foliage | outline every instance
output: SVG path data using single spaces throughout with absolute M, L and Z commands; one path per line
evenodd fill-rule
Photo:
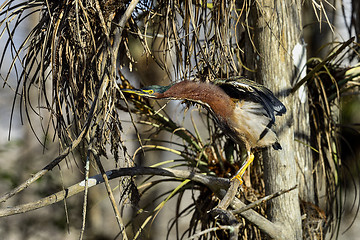
M 21 116 L 26 119 L 41 143 L 46 146 L 49 139 L 59 139 L 61 154 L 29 180 L 29 184 L 34 182 L 71 154 L 79 152 L 80 159 L 85 166 L 85 180 L 89 177 L 89 161 L 106 177 L 100 160 L 111 157 L 116 168 L 134 166 L 134 157 L 150 151 L 166 151 L 176 155 L 177 159 L 158 163 L 176 169 L 190 168 L 194 172 L 217 177 L 229 177 L 235 173 L 241 162 L 236 163 L 243 154 L 236 144 L 226 139 L 208 115 L 200 111 L 198 115 L 190 114 L 193 131 L 184 128 L 174 120 L 166 110 L 159 108 L 149 100 L 130 95 L 124 95 L 119 89 L 132 87 L 132 71 L 138 60 L 134 55 L 131 45 L 135 42 L 141 43 L 143 55 L 156 63 L 167 75 L 169 79 L 197 79 L 201 81 L 212 81 L 218 77 L 241 75 L 255 71 L 247 66 L 247 62 L 256 56 L 251 27 L 253 20 L 248 18 L 250 11 L 261 11 L 260 3 L 249 1 L 177 1 L 171 0 L 149 1 L 50 1 L 38 0 L 22 2 L 9 0 L 0 6 L 0 36 L 6 39 L 0 61 L 0 66 L 4 67 L 10 53 L 12 60 L 5 74 L 0 75 L 5 85 L 14 90 L 13 115 L 17 101 L 21 103 Z M 348 75 L 350 68 L 345 68 L 342 63 L 347 60 L 350 52 L 352 59 L 357 58 L 357 45 L 351 41 L 333 46 L 327 57 L 308 59 L 308 74 L 295 89 L 306 82 L 310 90 L 312 142 L 311 148 L 316 152 L 314 159 L 317 184 L 322 181 L 326 189 L 325 221 L 319 209 L 321 231 L 312 234 L 325 235 L 327 230 L 337 230 L 336 224 L 341 215 L 341 203 L 338 193 L 343 172 L 339 144 L 339 102 L 342 94 L 355 88 L 352 83 L 358 80 L 358 75 Z M 178 185 L 153 198 L 157 206 L 142 206 L 135 216 L 146 216 L 139 229 L 132 229 L 135 237 L 141 236 L 143 229 L 150 224 L 170 199 L 177 198 L 175 217 L 169 223 L 169 233 L 174 230 L 178 238 L 190 237 L 200 233 L 200 239 L 228 237 L 228 229 L 223 229 L 219 222 L 206 213 L 217 205 L 218 199 L 206 185 L 172 177 L 164 178 L 148 177 L 135 188 L 132 177 L 122 183 L 121 196 L 123 201 L 130 195 L 135 206 L 144 194 L 159 185 L 174 182 Z M 252 169 L 246 185 L 238 197 L 248 204 L 264 196 L 263 167 L 259 159 Z M 125 111 L 129 113 L 130 119 L 136 129 L 140 147 L 132 154 L 128 152 L 128 146 L 122 135 L 125 121 L 120 114 Z M 21 24 L 37 14 L 41 15 L 39 21 L 20 45 L 14 39 L 19 33 Z M 243 238 L 260 239 L 264 237 L 257 227 L 237 216 L 241 224 L 240 232 Z M 179 232 L 179 219 L 190 215 L 191 222 L 185 232 Z M 162 131 L 177 137 L 172 140 L 157 138 Z M 189 191 L 192 195 L 192 202 L 183 208 L 184 197 Z M 266 216 L 266 205 L 256 206 L 258 213 Z M 147 126 L 152 129 L 148 134 L 138 131 L 139 126 Z M 118 221 L 121 230 L 126 223 L 129 230 L 133 223 Z M 42 131 L 37 133 L 33 125 L 40 123 Z M 319 14 L 328 18 L 323 5 Z M 39 122 L 32 119 L 33 112 L 38 116 Z M 312 233 L 315 225 L 304 230 Z M 200 133 L 199 129 L 206 129 L 205 137 Z M 316 204 L 322 202 L 319 191 Z M 17 80 L 15 85 L 11 81 L 12 76 Z M 37 96 L 35 100 L 31 97 L 35 91 Z M 4 198 L 15 195 L 16 190 Z M 19 191 L 28 186 L 23 184 Z M 192 109 L 189 103 L 185 109 Z M 84 203 L 84 217 L 87 210 Z M 109 189 L 109 198 L 113 195 Z M 83 200 L 87 203 L 87 194 Z M 133 6 L 133 11 L 127 12 Z

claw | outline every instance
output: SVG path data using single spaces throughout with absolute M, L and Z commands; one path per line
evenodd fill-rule
M 242 176 L 238 174 L 234 175 L 236 176 L 232 176 L 234 177 L 230 180 L 233 181 L 236 179 L 240 182 L 240 185 L 244 184 L 243 183 Z

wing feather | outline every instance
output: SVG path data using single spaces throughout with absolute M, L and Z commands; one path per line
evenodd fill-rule
M 286 112 L 286 108 L 279 99 L 276 98 L 272 92 L 266 87 L 251 80 L 247 79 L 243 77 L 232 77 L 234 78 L 222 79 L 217 79 L 214 83 L 219 86 L 233 98 L 242 99 L 253 99 L 253 101 L 261 103 L 267 114 L 271 118 L 271 122 L 274 123 L 275 121 L 275 114 L 280 116 Z

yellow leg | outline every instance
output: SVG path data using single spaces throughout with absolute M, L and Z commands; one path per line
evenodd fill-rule
M 236 174 L 231 180 L 232 182 L 235 178 L 236 179 L 240 181 L 240 185 L 244 184 L 243 183 L 242 177 L 244 174 L 246 170 L 253 161 L 254 159 L 254 157 L 253 153 L 249 152 L 248 153 L 247 159 L 246 161 L 243 165 L 238 171 Z

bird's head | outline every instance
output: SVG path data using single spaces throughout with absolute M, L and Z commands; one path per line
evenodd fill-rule
M 161 98 L 161 95 L 166 91 L 172 87 L 172 85 L 167 86 L 151 85 L 153 86 L 149 86 L 139 89 L 122 89 L 122 92 L 126 93 L 137 94 L 135 95 L 151 98 Z

